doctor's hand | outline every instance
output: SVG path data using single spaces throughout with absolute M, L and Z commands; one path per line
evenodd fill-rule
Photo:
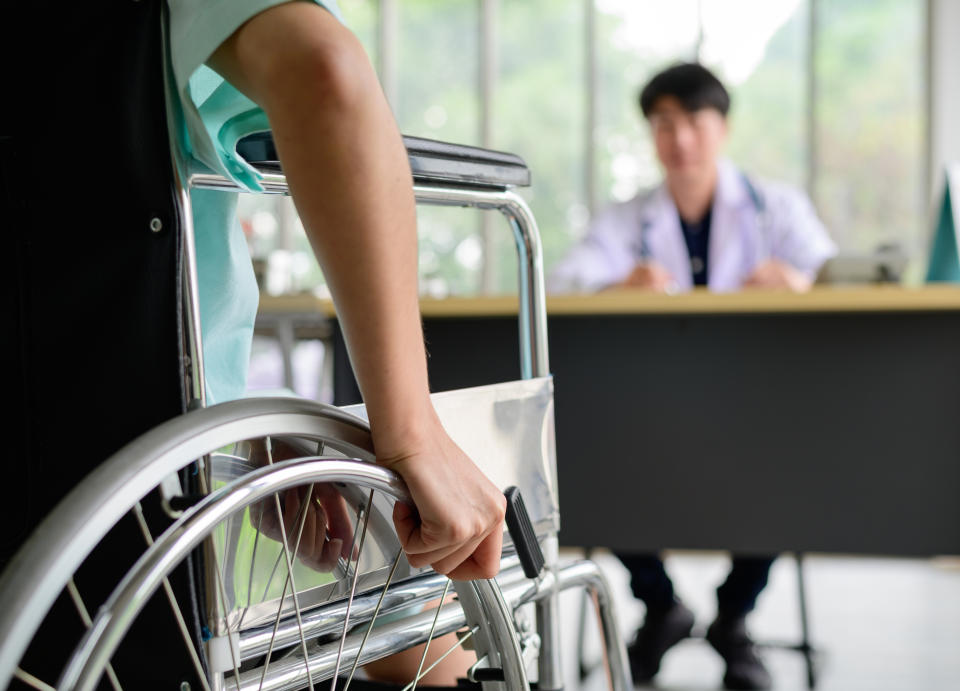
M 770 259 L 759 264 L 752 273 L 744 282 L 743 287 L 769 289 L 784 289 L 799 293 L 808 291 L 812 285 L 812 280 L 804 273 L 792 266 L 780 260 Z
M 636 265 L 629 275 L 620 283 L 617 287 L 639 288 L 664 293 L 673 291 L 676 285 L 673 276 L 662 266 L 650 260 Z

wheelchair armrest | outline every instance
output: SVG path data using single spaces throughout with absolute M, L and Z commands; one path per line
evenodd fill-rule
M 476 147 L 442 142 L 422 138 L 403 136 L 415 182 L 455 182 L 473 186 L 503 188 L 529 186 L 531 182 L 530 171 L 523 159 L 517 155 Z
M 452 184 L 489 189 L 502 189 L 530 185 L 530 172 L 522 158 L 517 155 L 470 146 L 442 142 L 414 137 L 404 136 L 403 140 L 406 148 L 415 184 Z M 272 173 L 282 172 L 271 133 L 266 132 L 247 136 L 237 143 L 237 153 L 260 171 Z

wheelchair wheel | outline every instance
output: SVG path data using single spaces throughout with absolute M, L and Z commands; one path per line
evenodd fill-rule
M 455 631 L 478 656 L 469 676 L 489 687 L 528 688 L 513 617 L 494 581 L 453 582 L 427 569 L 412 569 L 401 552 L 390 518 L 394 501 L 406 499 L 406 489 L 396 475 L 374 464 L 367 424 L 332 407 L 295 399 L 248 399 L 199 410 L 169 421 L 128 445 L 91 474 L 47 517 L 0 578 L 0 689 L 13 678 L 37 688 L 143 688 L 143 667 L 136 662 L 123 667 L 124 652 L 154 637 L 166 652 L 176 647 L 201 689 L 305 689 L 327 679 L 333 688 L 345 689 L 358 666 Z M 171 506 L 184 512 L 155 539 L 145 513 L 144 508 L 162 485 Z M 102 551 L 121 565 L 103 597 L 88 595 L 85 584 L 102 585 L 102 572 L 83 582 L 82 571 Z M 141 531 L 134 565 L 109 550 L 111 536 L 126 522 Z M 63 613 L 51 615 L 66 600 L 86 626 L 79 637 L 64 636 Z M 50 640 L 65 646 L 55 666 L 28 666 L 37 647 L 46 653 Z M 204 488 L 202 495 L 179 490 L 177 477 Z M 164 635 L 152 621 L 165 607 L 167 612 Z M 174 663 L 152 657 L 158 672 Z M 128 643 L 131 630 L 140 632 L 139 644 Z M 425 610 L 426 602 L 445 603 Z M 192 688 L 186 679 L 178 688 Z M 443 598 L 455 592 L 453 603 Z

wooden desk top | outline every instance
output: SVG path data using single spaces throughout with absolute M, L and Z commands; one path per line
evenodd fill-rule
M 912 288 L 892 286 L 852 287 L 818 287 L 805 294 L 754 290 L 725 294 L 715 294 L 700 290 L 680 295 L 659 295 L 629 290 L 612 290 L 590 295 L 557 295 L 548 298 L 548 313 L 557 315 L 616 314 L 657 315 L 682 314 L 750 314 L 850 312 L 960 311 L 960 285 L 937 285 Z M 425 298 L 421 300 L 421 310 L 424 317 L 507 316 L 517 313 L 516 295 L 441 299 Z M 319 314 L 335 316 L 332 301 L 306 294 L 289 296 L 261 296 L 260 311 L 266 314 Z

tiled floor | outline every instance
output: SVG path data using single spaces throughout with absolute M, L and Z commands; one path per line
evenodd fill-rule
M 960 690 L 960 560 L 927 561 L 811 555 L 804 562 L 813 642 L 819 649 L 819 688 L 823 691 L 920 691 Z M 764 592 L 749 623 L 757 641 L 798 642 L 800 632 L 795 561 L 785 556 L 775 563 L 768 588 Z M 715 587 L 723 580 L 729 563 L 725 555 L 710 553 L 674 553 L 667 557 L 667 567 L 673 578 L 678 593 L 696 613 L 698 628 L 704 629 L 715 613 Z M 682 691 L 700 691 L 720 688 L 724 664 L 704 640 L 691 639 L 678 645 L 667 654 L 654 688 Z M 614 557 L 602 554 L 597 557 L 615 590 L 621 626 L 628 638 L 642 619 L 643 607 L 630 596 L 627 573 Z M 770 648 L 763 653 L 774 679 L 774 688 L 792 691 L 806 689 L 806 670 L 800 653 Z M 566 594 L 562 601 L 566 651 L 576 650 L 579 597 Z M 607 688 L 602 671 L 594 672 L 580 687 L 592 691 Z M 576 660 L 570 655 L 565 662 L 567 680 L 577 680 Z M 598 651 L 592 635 L 587 642 L 588 658 L 595 660 Z

